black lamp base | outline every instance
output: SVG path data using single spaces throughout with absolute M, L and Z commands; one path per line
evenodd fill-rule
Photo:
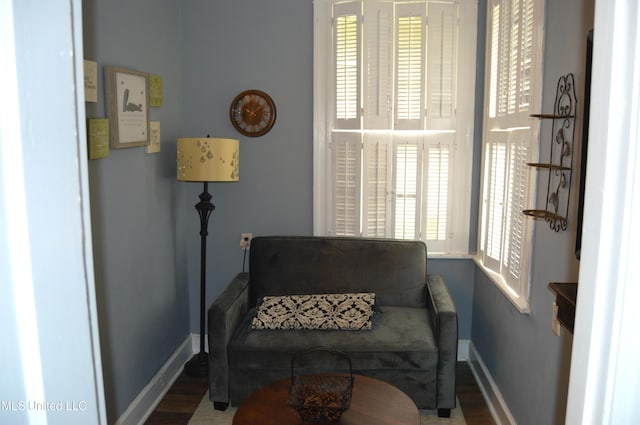
M 204 182 L 203 192 L 199 196 L 200 202 L 195 205 L 197 211 L 200 218 L 201 254 L 200 293 L 200 351 L 191 358 L 185 365 L 184 370 L 187 375 L 194 377 L 207 377 L 209 374 L 208 355 L 205 351 L 205 319 L 206 311 L 205 298 L 206 254 L 206 239 L 208 234 L 207 230 L 208 222 L 210 216 L 215 207 L 210 202 L 211 196 L 208 192 L 208 183 Z
M 195 377 L 206 377 L 209 375 L 208 356 L 207 352 L 201 352 L 196 354 L 186 363 L 184 367 L 184 371 L 190 376 Z

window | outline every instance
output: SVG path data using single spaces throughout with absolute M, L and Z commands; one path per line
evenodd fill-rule
M 474 96 L 477 3 L 473 0 L 425 1 L 400 2 L 373 0 L 347 1 L 319 0 L 315 2 L 314 83 L 314 233 L 321 235 L 409 239 L 423 240 L 428 244 L 430 253 L 467 253 L 469 220 Z
M 539 123 L 528 116 L 533 113 L 539 113 L 542 77 L 541 59 L 542 47 L 543 0 L 489 0 L 487 12 L 487 51 L 483 151 L 483 177 L 479 248 L 480 260 L 499 286 L 522 312 L 528 309 L 529 271 L 531 250 L 532 224 L 521 212 L 530 207 L 534 201 L 534 180 L 528 162 L 535 162 L 537 157 Z

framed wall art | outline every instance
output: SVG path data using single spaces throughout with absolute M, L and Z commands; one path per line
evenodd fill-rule
M 143 146 L 149 145 L 149 77 L 147 73 L 123 68 L 109 66 L 104 69 L 107 116 L 110 124 L 110 146 L 116 149 Z

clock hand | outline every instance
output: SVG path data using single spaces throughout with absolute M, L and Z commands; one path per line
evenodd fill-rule
M 247 108 L 243 108 L 242 111 L 249 115 L 251 117 L 255 116 L 255 114 L 251 109 Z

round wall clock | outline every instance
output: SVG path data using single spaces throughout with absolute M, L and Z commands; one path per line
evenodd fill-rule
M 246 136 L 253 137 L 258 137 L 264 135 L 273 127 L 276 117 L 276 109 L 275 104 L 269 95 L 259 90 L 246 90 L 236 96 L 230 106 L 230 120 L 237 131 Z

